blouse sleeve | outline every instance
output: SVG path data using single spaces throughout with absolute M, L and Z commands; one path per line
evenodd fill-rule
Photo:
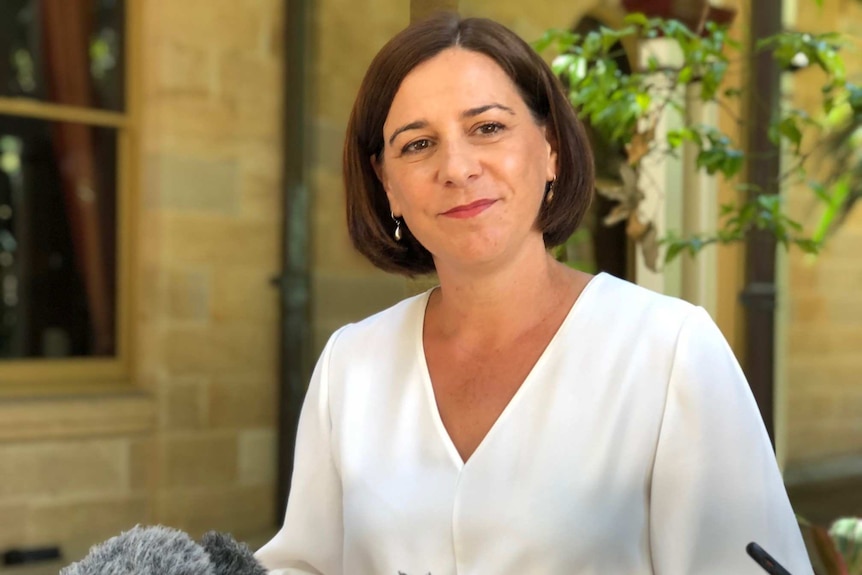
M 763 575 L 764 571 L 746 553 L 746 545 L 754 540 L 794 575 L 812 574 L 811 565 L 758 409 L 742 371 L 726 341 L 705 310 L 696 307 L 685 321 L 679 333 L 655 458 L 650 491 L 650 543 L 654 572 L 659 575 L 681 575 L 729 573 Z
M 342 575 L 343 532 L 341 480 L 333 458 L 331 446 L 331 422 L 329 404 L 328 365 L 338 331 L 329 340 L 314 370 L 304 401 L 298 425 L 292 482 L 283 526 L 273 539 L 256 552 L 257 560 L 272 573 L 280 575 Z

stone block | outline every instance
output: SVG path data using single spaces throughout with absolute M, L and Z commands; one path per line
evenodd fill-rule
M 828 314 L 828 304 L 822 295 L 814 293 L 807 296 L 797 296 L 792 299 L 789 320 L 791 325 L 796 325 L 815 322 L 824 320 Z
M 180 93 L 178 94 L 165 94 L 147 99 L 143 127 L 145 134 L 144 148 L 146 152 L 153 152 L 202 155 L 207 152 L 214 154 L 232 150 L 236 144 L 232 141 L 236 134 L 238 117 L 236 108 L 223 100 Z
M 282 126 L 283 78 L 283 64 L 280 58 L 267 57 L 258 53 L 232 51 L 225 54 L 219 65 L 219 94 L 238 110 L 239 119 L 237 136 L 241 137 L 258 138 L 277 143 L 280 138 Z
M 238 460 L 236 435 L 232 433 L 206 433 L 193 435 L 169 436 L 164 439 L 164 464 L 162 470 L 164 477 L 165 488 L 190 487 L 225 486 L 235 483 L 237 476 Z
M 171 39 L 184 41 L 186 44 L 204 49 L 239 49 L 253 51 L 258 48 L 263 20 L 270 15 L 261 12 L 259 2 L 237 2 L 233 0 L 186 0 L 182 2 L 175 2 L 171 0 L 158 0 L 148 4 L 149 19 L 154 20 L 156 26 L 152 33 L 157 40 Z
M 0 501 L 13 499 L 20 501 L 28 497 L 40 498 L 88 496 L 97 494 L 104 495 L 126 493 L 129 487 L 128 442 L 116 439 L 80 441 L 57 441 L 33 443 L 14 443 L 0 446 Z
M 275 182 L 281 182 L 283 174 L 283 147 L 280 142 L 270 142 L 259 139 L 240 139 L 233 142 L 235 152 L 241 167 L 241 173 L 244 178 L 253 175 L 265 178 Z
M 158 488 L 158 448 L 157 441 L 154 436 L 131 439 L 129 446 L 129 464 L 130 488 L 133 494 L 152 493 Z
M 96 498 L 77 501 L 50 502 L 33 502 L 27 523 L 27 540 L 33 544 L 64 544 L 68 542 L 74 543 L 86 540 L 91 543 L 100 542 L 140 523 L 149 523 L 153 520 L 149 500 L 147 496 L 113 497 L 103 495 Z
M 816 290 L 821 283 L 821 276 L 818 268 L 807 263 L 800 257 L 791 256 L 789 268 L 788 283 L 791 297 L 795 297 L 796 292 L 800 290 Z
M 841 327 L 858 326 L 862 325 L 862 300 L 860 300 L 859 295 L 862 291 L 862 285 L 858 288 L 851 291 L 847 290 L 836 290 L 825 294 L 829 297 L 828 312 L 828 316 L 831 323 L 837 327 Z M 862 365 L 862 358 L 860 358 L 860 365 Z
M 167 279 L 161 263 L 157 261 L 150 261 L 133 272 L 136 278 L 141 278 L 140 282 L 136 284 L 137 307 L 135 311 L 135 320 L 140 323 L 147 322 L 160 317 L 164 314 Z M 147 244 L 146 236 L 141 236 L 139 244 Z
M 45 440 L 67 441 L 75 449 L 93 450 L 89 443 L 71 443 L 72 438 L 84 438 L 105 437 L 113 439 L 121 436 L 151 432 L 155 425 L 157 407 L 153 398 L 145 394 L 134 393 L 118 394 L 98 397 L 88 396 L 12 400 L 0 402 L 0 454 L 4 448 L 17 457 L 23 457 L 34 466 L 43 453 L 46 457 L 52 455 L 55 449 L 64 449 Z M 23 449 L 25 445 L 33 445 L 32 457 L 18 452 L 17 448 Z M 102 448 L 110 443 L 102 443 Z M 100 451 L 96 449 L 91 456 Z
M 184 93 L 205 96 L 212 92 L 212 83 L 214 62 L 211 51 L 208 47 L 194 46 L 186 43 L 182 37 L 166 37 L 152 46 L 149 52 L 154 70 L 152 81 L 146 84 L 151 88 L 147 93 L 148 97 L 163 92 L 174 93 Z
M 354 4 L 348 0 L 329 0 L 315 11 L 314 34 L 317 39 L 316 48 L 317 56 L 310 69 L 315 85 L 320 86 L 316 91 L 315 116 L 346 122 L 361 80 L 375 53 L 395 34 L 409 23 L 409 3 L 397 0 L 374 0 L 372 8 L 357 11 Z
M 276 481 L 277 447 L 277 440 L 275 430 L 272 428 L 241 431 L 239 435 L 239 484 L 248 486 L 257 485 L 272 486 Z
M 313 123 L 313 131 L 314 135 L 311 162 L 316 168 L 334 174 L 341 174 L 344 142 L 346 127 L 346 123 L 333 121 L 325 118 L 321 118 Z
M 215 428 L 275 428 L 277 421 L 278 397 L 276 376 L 274 372 L 270 378 L 258 379 L 249 381 L 239 377 L 215 378 L 209 389 L 209 424 Z
M 160 320 L 153 320 L 138 321 L 136 324 L 134 345 L 137 359 L 136 382 L 141 389 L 154 393 L 160 379 L 164 373 L 163 361 L 164 335 L 165 327 Z M 159 313 L 163 313 L 164 306 L 160 306 Z
M 259 268 L 236 264 L 226 264 L 214 268 L 213 318 L 218 321 L 260 322 L 263 328 L 279 321 L 280 307 L 279 309 L 280 294 L 278 288 L 271 283 L 274 273 Z
M 164 349 L 164 368 L 174 376 L 237 373 L 251 373 L 269 375 L 277 372 L 278 360 L 278 330 L 275 321 L 271 326 L 235 322 L 205 326 L 176 325 L 166 329 L 163 337 Z
M 163 390 L 163 403 L 161 412 L 162 428 L 170 431 L 185 430 L 195 430 L 204 428 L 207 421 L 208 387 L 204 378 L 193 378 L 185 381 L 181 379 L 165 386 Z
M 283 192 L 281 182 L 273 179 L 255 174 L 247 174 L 241 178 L 240 189 L 240 217 L 245 220 L 261 220 L 267 223 L 272 223 L 280 227 L 284 218 L 284 207 Z
M 538 39 L 546 29 L 551 28 L 567 27 L 579 21 L 589 8 L 595 5 L 608 3 L 594 0 L 581 0 L 574 2 L 567 2 L 563 0 L 548 0 L 531 4 L 529 10 L 525 9 L 524 4 L 511 0 L 505 0 L 486 5 L 480 0 L 460 0 L 459 5 L 461 14 L 465 16 L 479 16 L 492 18 L 506 25 L 528 42 Z
M 163 209 L 173 211 L 199 213 L 209 213 L 235 216 L 239 214 L 240 201 L 239 194 L 239 169 L 236 161 L 220 158 L 210 159 L 178 156 L 165 154 L 157 158 L 149 164 L 158 173 L 150 178 L 159 189 L 159 206 Z
M 26 526 L 29 513 L 29 506 L 21 502 L 11 502 L 7 503 L 0 503 L 0 550 L 4 550 L 9 548 L 26 544 Z
M 271 57 L 281 58 L 283 54 L 283 47 L 286 22 L 285 5 L 283 1 L 279 0 L 259 0 L 261 13 L 265 15 L 265 20 L 260 45 L 263 53 Z
M 862 325 L 854 326 L 836 326 L 827 321 L 822 323 L 798 326 L 790 325 L 788 330 L 787 347 L 788 355 L 795 358 L 800 358 L 845 359 L 849 361 L 857 357 L 862 349 Z M 862 369 L 862 359 L 860 359 L 860 369 Z
M 167 290 L 167 316 L 173 320 L 186 320 L 204 322 L 210 318 L 212 301 L 212 279 L 213 275 L 212 266 L 190 266 L 186 267 L 173 267 L 167 270 L 166 276 Z
M 281 243 L 280 231 L 276 225 L 263 225 L 259 222 L 251 221 L 247 222 L 221 216 L 194 214 L 172 214 L 165 218 L 163 234 L 167 262 L 178 264 L 213 264 L 236 263 L 274 271 L 280 267 Z
M 787 459 L 788 465 L 796 465 L 815 462 L 843 456 L 858 454 L 862 447 L 862 433 L 858 422 L 849 422 L 836 418 L 827 420 L 811 421 L 803 423 L 798 423 L 788 428 L 787 439 Z
M 854 389 L 853 385 L 847 383 L 858 381 L 859 366 L 858 360 L 852 357 L 842 361 L 837 361 L 832 358 L 811 354 L 805 354 L 797 352 L 787 358 L 785 367 L 788 385 L 788 391 L 789 397 L 814 393 L 836 393 L 840 395 L 846 390 Z
M 158 510 L 158 521 L 184 530 L 196 537 L 209 530 L 229 531 L 239 539 L 264 531 L 269 531 L 276 522 L 275 487 L 270 485 L 261 486 L 236 487 L 221 489 L 201 489 L 173 490 L 162 493 L 159 498 Z
M 348 234 L 345 214 L 343 185 L 339 174 L 316 169 L 312 171 L 310 187 L 312 198 L 312 219 L 310 223 L 312 237 L 316 239 L 312 244 L 311 262 L 316 270 L 336 270 L 343 273 L 380 273 L 361 255 L 354 249 Z
M 337 320 L 344 324 L 359 320 L 389 307 L 405 297 L 405 281 L 402 277 L 380 272 L 373 272 L 366 275 L 350 274 L 343 274 L 327 271 L 316 271 L 312 277 L 312 316 L 315 321 Z

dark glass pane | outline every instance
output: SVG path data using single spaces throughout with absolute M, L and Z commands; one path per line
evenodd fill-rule
M 107 356 L 115 354 L 116 248 L 116 130 L 69 123 L 50 122 L 0 115 L 0 358 Z
M 124 110 L 124 92 L 123 88 L 125 27 L 124 22 L 125 0 L 0 0 L 0 96 L 24 97 L 70 105 L 119 111 Z

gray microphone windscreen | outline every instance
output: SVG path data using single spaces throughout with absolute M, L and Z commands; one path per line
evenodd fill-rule
M 93 547 L 84 559 L 61 570 L 59 575 L 217 575 L 206 551 L 182 531 L 160 526 L 142 527 L 136 527 Z
M 210 531 L 202 537 L 200 544 L 209 555 L 214 566 L 216 575 L 267 575 L 267 570 L 260 565 L 247 545 L 236 541 L 232 536 L 214 531 Z

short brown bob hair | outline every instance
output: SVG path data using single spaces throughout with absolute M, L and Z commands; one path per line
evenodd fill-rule
M 373 59 L 360 87 L 347 128 L 343 159 L 348 228 L 354 246 L 376 266 L 384 270 L 411 276 L 436 271 L 432 255 L 417 240 L 402 222 L 402 241 L 393 239 L 394 224 L 386 194 L 374 170 L 371 157 L 380 158 L 384 148 L 383 128 L 392 102 L 403 79 L 418 65 L 452 46 L 484 54 L 494 60 L 513 81 L 537 123 L 548 128 L 548 136 L 558 153 L 558 169 L 553 200 L 550 204 L 543 202 L 536 224 L 543 234 L 544 242 L 548 248 L 562 244 L 578 227 L 591 201 L 594 185 L 594 166 L 588 139 L 557 78 L 548 66 L 528 44 L 504 26 L 488 19 L 473 18 L 461 19 L 456 14 L 442 14 L 409 26 L 390 40 Z

